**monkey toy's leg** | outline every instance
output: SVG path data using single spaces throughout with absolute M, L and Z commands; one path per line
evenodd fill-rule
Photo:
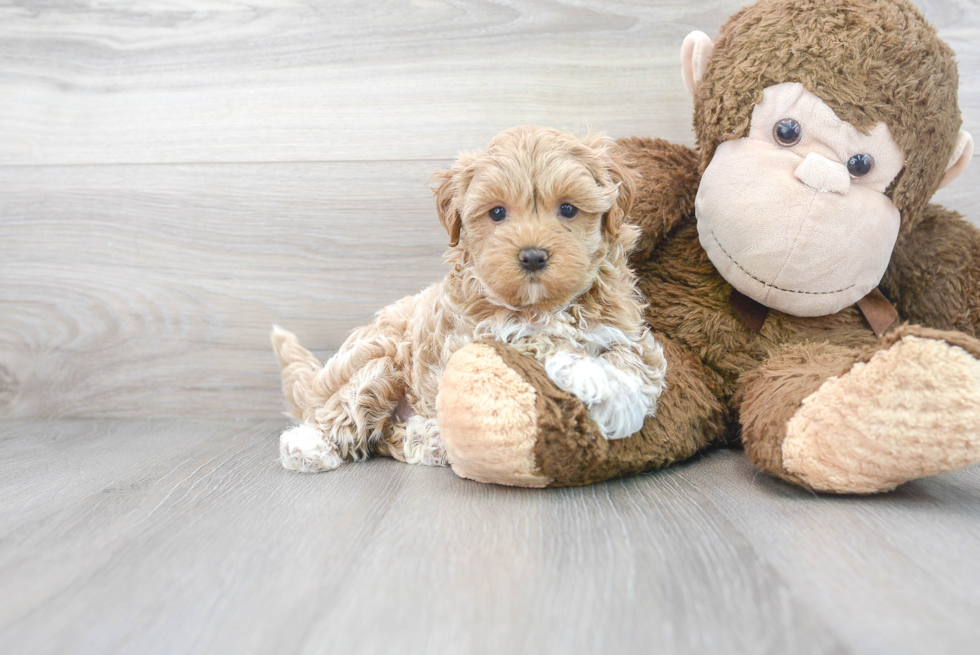
M 727 410 L 719 400 L 718 384 L 693 354 L 659 334 L 654 336 L 663 347 L 667 363 L 666 388 L 661 396 L 656 416 L 647 418 L 640 433 L 611 442 L 602 437 L 582 401 L 555 386 L 537 361 L 497 342 L 477 342 L 464 347 L 452 357 L 442 377 L 437 403 L 440 426 L 450 465 L 460 477 L 506 485 L 534 487 L 583 485 L 622 475 L 662 467 L 687 458 L 726 435 Z
M 822 343 L 787 346 L 757 369 L 743 375 L 734 399 L 742 427 L 742 439 L 748 456 L 759 468 L 788 481 L 817 491 L 836 493 L 873 493 L 886 491 L 917 478 L 962 468 L 980 462 L 980 341 L 959 332 L 947 332 L 906 325 L 884 336 L 876 346 L 863 351 Z

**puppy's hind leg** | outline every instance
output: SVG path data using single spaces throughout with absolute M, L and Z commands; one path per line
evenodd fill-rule
M 328 442 L 335 446 L 343 460 L 360 460 L 379 450 L 379 446 L 392 431 L 392 413 L 399 401 L 404 395 L 404 386 L 397 366 L 393 358 L 383 355 L 363 362 L 361 366 L 352 372 L 340 386 L 334 388 L 306 417 L 307 422 L 322 432 Z M 337 373 L 331 370 L 334 360 L 330 360 L 324 370 L 326 374 Z
M 332 470 L 348 459 L 357 460 L 368 456 L 374 445 L 391 432 L 391 412 L 402 393 L 395 380 L 394 366 L 390 358 L 383 357 L 368 362 L 349 377 L 346 382 L 304 414 L 304 424 L 285 430 L 280 438 L 280 459 L 284 468 L 302 472 L 316 472 Z
M 338 467 L 343 461 L 336 447 L 325 440 L 323 434 L 310 425 L 303 424 L 285 430 L 280 437 L 280 460 L 284 468 L 305 473 L 328 471 Z
M 375 323 L 355 330 L 338 352 L 322 368 L 313 356 L 301 346 L 295 336 L 276 327 L 273 332 L 272 342 L 283 371 L 284 391 L 294 416 L 302 421 L 303 425 L 285 431 L 280 440 L 280 452 L 283 465 L 287 469 L 309 472 L 331 470 L 345 460 L 367 457 L 373 444 L 390 432 L 391 413 L 404 393 L 404 384 L 396 360 L 399 342 L 379 330 Z
M 367 456 L 375 444 L 391 431 L 390 412 L 398 400 L 391 398 L 399 393 L 390 376 L 390 361 L 383 358 L 371 362 L 358 371 L 343 385 L 307 414 L 305 423 L 288 429 L 280 436 L 280 459 L 284 468 L 302 472 L 318 472 L 332 470 L 348 459 L 358 460 Z

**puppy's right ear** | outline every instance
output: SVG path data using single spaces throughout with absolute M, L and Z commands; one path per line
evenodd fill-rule
M 438 171 L 433 175 L 432 183 L 437 186 L 433 189 L 436 196 L 438 214 L 440 221 L 450 237 L 450 248 L 458 245 L 460 239 L 462 224 L 462 219 L 459 204 L 468 187 L 474 173 L 472 165 L 479 157 L 479 153 L 461 154 L 450 170 Z
M 434 190 L 436 197 L 438 217 L 450 238 L 449 247 L 454 247 L 458 245 L 461 231 L 461 217 L 455 205 L 457 166 L 449 170 L 437 171 L 433 176 L 433 182 L 439 185 Z

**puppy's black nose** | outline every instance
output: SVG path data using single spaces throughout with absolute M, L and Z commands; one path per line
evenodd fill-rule
M 530 272 L 538 271 L 544 268 L 547 264 L 550 254 L 548 250 L 540 248 L 525 248 L 520 251 L 518 258 L 523 269 Z

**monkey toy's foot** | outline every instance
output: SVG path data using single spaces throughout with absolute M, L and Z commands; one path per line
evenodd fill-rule
M 787 423 L 781 461 L 787 472 L 814 490 L 844 493 L 870 493 L 886 491 L 913 479 L 963 468 L 980 462 L 980 351 L 980 342 L 962 334 L 908 327 L 885 339 L 878 350 L 852 366 L 847 372 L 826 380 L 817 390 L 806 397 Z

